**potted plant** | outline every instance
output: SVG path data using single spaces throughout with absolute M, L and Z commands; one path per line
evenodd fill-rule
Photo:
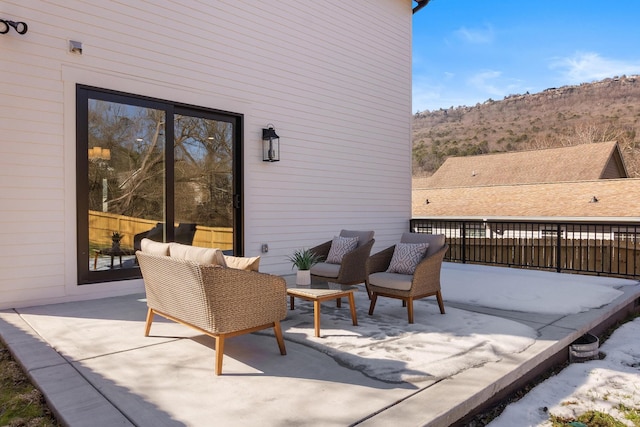
M 293 263 L 292 270 L 294 266 L 298 269 L 296 279 L 296 285 L 311 285 L 310 269 L 312 266 L 322 261 L 322 257 L 313 252 L 309 249 L 297 249 L 287 259 Z
M 112 238 L 111 236 L 112 242 L 112 249 L 119 249 L 121 240 L 123 237 L 124 236 L 117 231 L 116 231 L 112 233 Z

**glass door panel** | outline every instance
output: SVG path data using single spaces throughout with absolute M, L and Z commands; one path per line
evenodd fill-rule
M 232 122 L 184 114 L 175 114 L 174 119 L 174 208 L 176 225 L 175 232 L 175 241 L 205 247 L 213 247 L 225 250 L 233 250 L 234 239 L 234 211 L 233 200 L 234 196 L 233 167 L 234 127 Z
M 88 99 L 88 163 L 89 265 L 91 270 L 97 271 L 118 268 L 137 268 L 134 251 L 139 248 L 140 241 L 144 235 L 162 242 L 165 238 L 164 224 L 166 220 L 165 205 L 165 135 L 166 113 L 162 110 L 96 99 Z

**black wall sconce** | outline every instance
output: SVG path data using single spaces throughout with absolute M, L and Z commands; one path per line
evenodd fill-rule
M 279 137 L 276 133 L 273 125 L 268 123 L 268 127 L 262 129 L 263 151 L 263 161 L 270 162 L 275 162 L 280 160 L 280 148 Z
M 10 28 L 14 28 L 17 33 L 22 35 L 28 32 L 28 25 L 24 22 L 17 22 L 10 20 L 0 19 L 0 34 L 5 34 L 9 32 Z

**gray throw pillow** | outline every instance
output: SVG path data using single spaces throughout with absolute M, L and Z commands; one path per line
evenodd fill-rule
M 429 243 L 398 243 L 395 247 L 393 255 L 389 266 L 386 272 L 411 275 L 414 274 L 416 267 L 424 257 L 429 246 Z
M 334 264 L 341 264 L 343 256 L 357 248 L 358 241 L 358 237 L 347 237 L 335 236 L 332 242 L 327 258 L 326 262 Z

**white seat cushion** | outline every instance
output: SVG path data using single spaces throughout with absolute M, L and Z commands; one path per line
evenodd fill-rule
M 259 271 L 260 256 L 252 257 L 238 257 L 234 256 L 224 255 L 224 259 L 228 268 L 232 268 L 237 269 L 251 271 Z
M 413 276 L 409 275 L 395 273 L 381 272 L 369 274 L 369 281 L 370 285 L 392 289 L 399 290 L 408 290 L 411 288 Z
M 312 275 L 323 277 L 333 278 L 337 278 L 340 270 L 340 264 L 335 264 L 322 262 L 314 265 L 310 270 Z
M 169 256 L 169 243 L 157 242 L 147 238 L 143 238 L 141 241 L 141 251 L 148 254 L 154 255 L 165 256 Z
M 195 262 L 204 265 L 218 265 L 223 267 L 227 267 L 222 250 L 215 248 L 206 248 L 187 245 L 176 243 L 169 243 L 169 255 L 172 257 Z

